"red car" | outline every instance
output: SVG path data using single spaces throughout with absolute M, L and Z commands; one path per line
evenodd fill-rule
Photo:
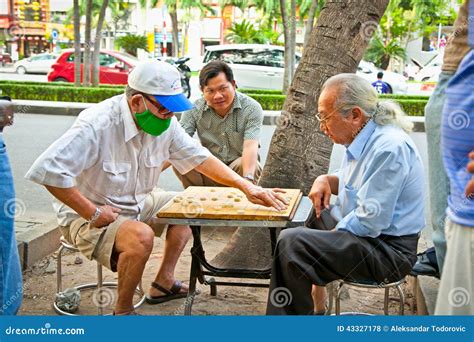
M 0 53 L 0 62 L 2 66 L 5 66 L 6 63 L 12 63 L 12 59 L 10 55 L 11 54 L 5 53 Z
M 135 57 L 127 53 L 109 50 L 101 50 L 99 60 L 100 65 L 99 78 L 99 83 L 104 84 L 127 84 L 128 75 L 132 68 L 140 61 Z M 48 73 L 47 78 L 49 82 L 74 82 L 74 49 L 67 49 L 61 54 Z M 81 62 L 81 82 L 83 79 L 83 65 Z

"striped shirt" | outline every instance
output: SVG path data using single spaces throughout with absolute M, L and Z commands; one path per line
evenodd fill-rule
M 465 194 L 465 189 L 468 182 L 472 179 L 472 175 L 468 172 L 466 167 L 469 161 L 468 155 L 474 148 L 474 51 L 471 50 L 464 58 L 458 70 L 451 79 L 446 90 L 446 97 L 445 106 L 443 111 L 442 132 L 442 147 L 443 159 L 446 171 L 450 184 L 450 193 L 448 197 L 448 203 L 447 214 L 451 221 L 464 226 L 474 227 L 474 199 L 467 198 Z M 471 22 L 470 29 L 474 27 Z
M 225 163 L 228 164 L 242 156 L 244 140 L 259 140 L 263 123 L 263 111 L 261 106 L 258 102 L 246 95 L 237 92 L 231 109 L 225 117 L 221 117 L 211 108 L 207 104 L 204 98 L 198 99 L 195 103 L 195 108 L 182 114 L 180 123 L 186 132 L 192 137 L 196 131 L 203 146 L 209 149 L 212 154 Z
M 28 172 L 26 178 L 37 183 L 62 188 L 69 188 L 75 185 L 82 194 L 96 205 L 109 205 L 122 209 L 121 215 L 138 220 L 146 196 L 157 184 L 163 163 L 168 159 L 180 173 L 187 173 L 207 159 L 211 154 L 196 141 L 187 135 L 174 116 L 169 128 L 157 138 L 137 129 L 125 95 L 118 95 L 85 110 L 79 116 L 71 128 L 48 148 L 35 162 Z M 66 226 L 79 217 L 73 210 L 56 200 L 53 204 L 60 225 Z

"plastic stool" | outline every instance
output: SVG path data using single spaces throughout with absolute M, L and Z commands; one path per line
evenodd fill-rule
M 348 281 L 343 280 L 339 282 L 339 285 L 336 293 L 335 300 L 335 315 L 341 315 L 340 308 L 340 297 L 342 288 L 344 285 L 348 285 L 356 287 L 367 288 L 385 289 L 384 300 L 384 314 L 387 315 L 389 314 L 389 292 L 390 288 L 396 288 L 398 292 L 400 301 L 399 308 L 399 315 L 404 315 L 404 308 L 405 296 L 401 285 L 405 280 L 405 276 L 404 278 L 396 282 L 385 284 L 386 283 L 376 284 L 371 284 Z M 332 301 L 332 297 L 328 300 Z M 354 312 L 350 314 L 355 314 Z M 363 312 L 359 314 L 364 314 Z
M 63 291 L 62 286 L 62 256 L 64 249 L 76 252 L 80 251 L 74 246 L 67 242 L 63 236 L 61 236 L 60 241 L 61 245 L 58 251 L 57 264 L 57 268 L 56 272 L 57 276 L 57 289 L 56 294 L 57 294 Z M 92 283 L 82 284 L 75 287 L 78 291 L 89 289 L 97 289 L 98 292 L 103 288 L 118 288 L 118 282 L 103 282 L 102 265 L 97 261 L 97 283 Z M 134 305 L 134 309 L 139 308 L 145 301 L 145 295 L 141 285 L 141 280 L 135 291 L 140 297 L 140 300 Z M 71 313 L 63 310 L 57 306 L 56 300 L 54 300 L 53 305 L 54 309 L 58 314 L 72 316 L 80 316 L 77 314 Z M 103 316 L 103 306 L 98 304 L 98 314 Z

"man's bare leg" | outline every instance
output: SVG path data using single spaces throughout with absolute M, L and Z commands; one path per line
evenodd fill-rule
M 138 221 L 126 221 L 118 229 L 115 241 L 115 249 L 118 254 L 117 268 L 118 274 L 118 297 L 115 308 L 115 314 L 121 314 L 128 313 L 133 311 L 133 298 L 135 289 L 142 277 L 145 266 L 153 248 L 154 231 L 148 225 Z
M 325 287 L 313 285 L 312 290 L 312 294 L 314 305 L 314 310 L 316 314 L 320 314 L 325 313 L 326 309 L 326 306 L 327 292 Z
M 166 289 L 170 289 L 175 281 L 174 274 L 176 265 L 183 250 L 191 235 L 191 230 L 189 226 L 174 225 L 168 228 L 165 241 L 163 259 L 160 268 L 154 281 L 155 282 Z M 166 295 L 152 286 L 149 291 L 151 297 Z M 180 292 L 188 292 L 188 286 L 184 284 Z

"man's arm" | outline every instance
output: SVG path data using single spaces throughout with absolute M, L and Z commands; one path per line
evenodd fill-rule
M 263 111 L 261 105 L 257 102 L 251 99 L 250 104 L 241 110 L 248 114 L 243 138 L 242 165 L 242 174 L 244 177 L 250 174 L 253 176 L 257 168 L 258 162 L 258 156 L 259 140 L 261 135 L 261 131 L 263 123 Z
M 250 174 L 253 176 L 257 167 L 258 159 L 258 151 L 259 145 L 258 140 L 244 140 L 243 150 L 242 155 L 242 174 L 244 177 Z
M 278 193 L 284 191 L 277 189 L 264 189 L 258 186 L 253 185 L 251 182 L 245 180 L 214 156 L 210 156 L 202 163 L 194 169 L 221 184 L 237 188 L 244 192 L 249 200 L 253 203 L 273 207 L 278 210 L 282 210 L 286 209 L 287 204 L 286 200 Z
M 45 184 L 46 189 L 57 199 L 69 207 L 86 220 L 90 220 L 97 210 L 97 206 L 80 193 L 80 192 L 76 187 L 68 188 L 62 188 L 46 185 Z M 117 219 L 118 213 L 122 210 L 107 205 L 100 207 L 100 215 L 92 224 L 93 227 L 103 227 L 113 222 Z

